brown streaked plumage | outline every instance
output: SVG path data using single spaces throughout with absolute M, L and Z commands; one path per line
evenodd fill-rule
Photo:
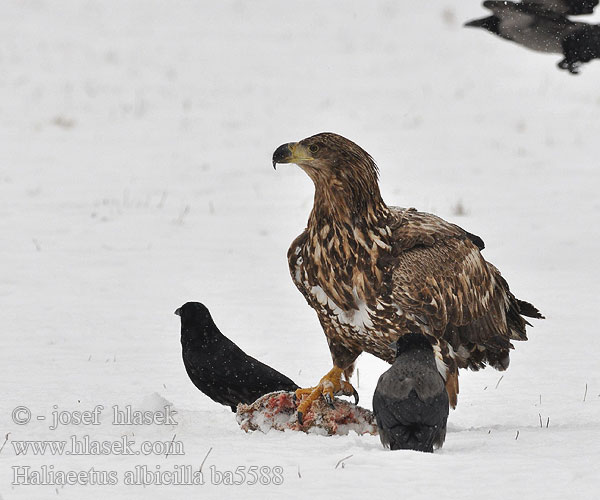
M 445 380 L 451 406 L 455 407 L 458 393 L 458 368 L 480 369 L 487 363 L 500 370 L 507 369 L 512 340 L 526 340 L 524 316 L 543 318 L 535 307 L 514 297 L 498 270 L 484 259 L 480 252 L 484 245 L 480 238 L 434 215 L 415 210 L 387 206 L 383 201 L 378 186 L 378 170 L 371 156 L 354 143 L 336 134 L 321 133 L 298 142 L 281 145 L 273 154 L 273 163 L 297 163 L 309 176 L 315 184 L 314 205 L 304 232 L 294 240 L 288 252 L 289 265 L 293 281 L 317 314 L 326 335 L 335 367 L 351 372 L 355 360 L 364 351 L 392 363 L 395 354 L 390 344 L 403 334 L 413 332 L 424 334 L 434 347 L 439 370 Z

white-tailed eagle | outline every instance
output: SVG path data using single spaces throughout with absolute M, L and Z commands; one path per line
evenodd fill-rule
M 385 204 L 380 195 L 377 166 L 369 154 L 350 140 L 334 133 L 321 133 L 296 143 L 283 144 L 273 153 L 273 163 L 295 163 L 307 173 L 315 185 L 314 205 L 305 230 L 293 242 L 288 252 L 289 267 L 293 281 L 317 314 L 328 341 L 334 366 L 315 388 L 298 389 L 297 396 L 306 396 L 298 408 L 299 419 L 321 393 L 330 401 L 334 394 L 357 394 L 348 381 L 355 361 L 362 352 L 367 352 L 391 363 L 395 353 L 391 344 L 404 334 L 411 332 L 424 334 L 433 345 L 438 368 L 445 382 L 451 406 L 456 406 L 458 390 L 458 368 L 479 369 L 488 364 L 502 371 L 508 367 L 512 340 L 526 340 L 526 321 L 523 317 L 543 318 L 534 306 L 515 297 L 498 270 L 480 255 L 484 245 L 480 238 L 434 215 L 407 208 L 392 207 Z

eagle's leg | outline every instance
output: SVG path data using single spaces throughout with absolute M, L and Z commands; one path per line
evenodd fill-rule
M 306 396 L 299 405 L 297 411 L 299 424 L 302 424 L 302 417 L 311 407 L 314 402 L 322 395 L 329 404 L 333 407 L 333 397 L 340 394 L 350 396 L 354 396 L 356 405 L 358 402 L 358 394 L 356 390 L 348 381 L 342 379 L 342 374 L 344 373 L 344 369 L 334 366 L 320 381 L 316 387 L 297 389 L 295 393 L 296 398 L 300 399 L 304 396 Z

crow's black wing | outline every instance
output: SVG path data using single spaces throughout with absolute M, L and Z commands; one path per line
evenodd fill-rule
M 189 376 L 197 387 L 216 401 L 234 407 L 240 402 L 250 404 L 263 395 L 267 393 L 281 390 L 292 391 L 299 388 L 294 382 L 283 374 L 246 354 L 234 343 L 223 336 L 215 336 L 209 344 L 197 349 L 189 349 L 184 354 L 184 360 Z

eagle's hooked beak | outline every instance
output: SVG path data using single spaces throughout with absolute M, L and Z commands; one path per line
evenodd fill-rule
M 310 162 L 315 161 L 307 146 L 301 143 L 295 142 L 297 143 L 290 143 L 284 144 L 277 148 L 273 154 L 272 162 L 275 169 L 277 163 L 294 163 L 301 166 L 306 165 Z
M 277 163 L 292 163 L 294 158 L 294 150 L 297 143 L 287 143 L 278 147 L 273 154 L 272 160 L 273 168 L 276 169 Z

